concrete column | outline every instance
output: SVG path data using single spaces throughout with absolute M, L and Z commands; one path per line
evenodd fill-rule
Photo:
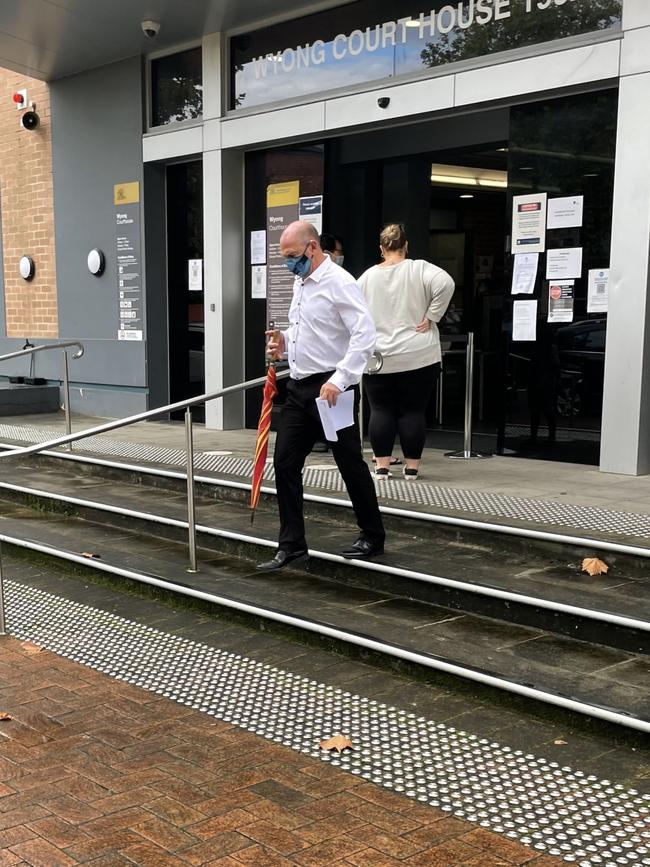
M 224 112 L 224 81 L 222 61 L 223 34 L 215 33 L 203 38 L 204 127 L 203 132 L 204 224 L 205 381 L 208 393 L 241 382 L 244 377 L 244 259 L 243 254 L 244 200 L 244 155 L 239 151 L 221 151 L 221 118 Z M 236 429 L 244 426 L 244 395 L 238 395 L 226 400 L 212 401 L 206 408 L 206 427 L 214 429 Z
M 650 472 L 650 330 L 648 297 L 650 285 L 650 172 L 648 161 L 650 150 L 650 114 L 640 108 L 650 104 L 650 28 L 638 24 L 650 24 L 650 5 L 644 0 L 625 0 L 625 24 L 634 24 L 636 29 L 627 31 L 622 47 L 613 220 L 609 309 L 608 318 L 601 453 L 601 471 L 637 475 Z

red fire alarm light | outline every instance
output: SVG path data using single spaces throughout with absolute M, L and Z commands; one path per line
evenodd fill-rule
M 24 104 L 25 100 L 24 96 L 21 92 L 17 92 L 13 94 L 13 100 L 17 105 L 21 105 Z

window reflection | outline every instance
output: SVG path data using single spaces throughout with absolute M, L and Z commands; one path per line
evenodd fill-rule
M 181 121 L 195 119 L 202 116 L 202 57 L 201 47 L 153 60 L 151 66 L 152 126 L 159 126 Z
M 362 0 L 343 7 L 231 39 L 232 62 L 231 107 L 238 108 L 297 98 L 310 94 L 414 73 L 450 63 L 529 45 L 621 26 L 622 0 L 511 0 L 506 4 L 488 0 L 463 0 L 455 4 L 439 0 L 424 10 L 416 3 L 406 3 L 395 0 Z

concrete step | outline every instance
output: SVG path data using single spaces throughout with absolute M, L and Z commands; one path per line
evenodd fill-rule
M 355 537 L 348 510 L 311 504 L 308 519 L 310 538 L 316 542 L 308 568 L 309 574 L 348 586 L 388 593 L 447 608 L 542 630 L 634 653 L 648 652 L 650 629 L 650 586 L 645 559 L 619 555 L 607 556 L 611 572 L 594 578 L 580 571 L 581 560 L 595 552 L 569 545 L 549 544 L 481 532 L 473 527 L 460 529 L 423 521 L 387 516 L 388 543 L 385 556 L 368 563 L 350 563 L 337 555 L 341 548 Z M 26 464 L 4 461 L 0 496 L 51 511 L 77 515 L 117 527 L 138 528 L 144 533 L 183 542 L 187 537 L 185 492 L 181 486 L 161 477 L 128 475 L 97 466 L 40 458 Z M 198 484 L 196 499 L 199 543 L 204 549 L 262 559 L 273 545 L 278 530 L 274 498 L 266 497 L 251 528 L 247 506 L 240 490 Z
M 247 617 L 263 627 L 285 630 L 399 667 L 410 665 L 434 678 L 460 678 L 490 689 L 497 689 L 638 730 L 650 732 L 648 658 L 638 654 L 568 638 L 540 629 L 508 623 L 401 596 L 397 588 L 392 592 L 348 585 L 299 569 L 283 570 L 281 574 L 256 574 L 252 558 L 200 549 L 200 573 L 186 572 L 186 547 L 169 539 L 144 533 L 141 528 L 117 527 L 71 516 L 34 510 L 20 504 L 5 504 L 0 524 L 3 541 L 15 548 L 68 563 L 71 568 L 155 587 L 164 592 L 192 597 L 235 616 Z M 338 529 L 337 544 L 346 541 L 349 535 Z

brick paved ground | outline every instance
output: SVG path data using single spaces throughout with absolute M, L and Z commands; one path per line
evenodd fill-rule
M 331 865 L 437 867 L 554 867 L 563 863 L 439 811 L 366 783 L 351 775 L 155 695 L 10 638 L 0 639 L 0 711 L 8 712 L 13 720 L 0 723 L 0 865 L 55 867 L 83 863 L 105 866 L 132 864 L 155 867 L 187 864 L 220 867 L 303 865 Z

